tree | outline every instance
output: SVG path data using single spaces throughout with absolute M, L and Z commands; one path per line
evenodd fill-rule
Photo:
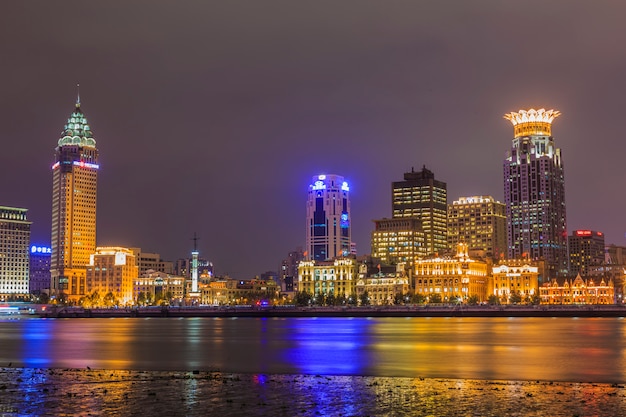
M 351 305 L 356 306 L 358 303 L 358 297 L 353 293 L 352 292 L 348 298 L 348 304 Z
M 419 293 L 413 293 L 410 298 L 411 299 L 411 303 L 416 304 L 423 304 L 426 302 L 426 298 L 423 294 Z
M 491 305 L 499 305 L 500 303 L 499 297 L 493 294 L 488 297 L 488 304 Z
M 325 301 L 325 305 L 331 306 L 335 305 L 336 299 L 334 292 L 331 291 L 326 297 Z
M 138 293 L 136 303 L 141 306 L 145 304 L 146 302 L 146 293 L 142 291 Z
M 513 291 L 510 295 L 509 299 L 509 303 L 513 304 L 517 304 L 521 303 L 522 299 L 521 295 L 520 295 L 519 291 Z
M 118 303 L 116 298 L 112 292 L 108 292 L 105 296 L 103 300 L 105 307 L 111 307 L 117 304 Z
M 399 293 L 396 293 L 394 297 L 393 304 L 398 305 L 403 304 L 404 302 L 404 298 L 403 294 Z
M 360 303 L 362 306 L 366 306 L 370 305 L 370 301 L 368 292 L 366 291 L 364 291 L 359 298 Z
M 467 300 L 467 304 L 470 305 L 474 306 L 478 304 L 479 302 L 479 297 L 476 295 L 471 295 Z
M 297 306 L 308 306 L 310 302 L 312 297 L 311 294 L 305 291 L 298 291 L 295 296 L 294 301 Z
M 38 297 L 38 302 L 42 304 L 46 304 L 48 303 L 50 298 L 48 294 L 46 293 L 40 293 Z
M 441 294 L 437 293 L 433 293 L 435 294 L 430 295 L 429 299 L 429 303 L 441 303 L 442 301 L 442 299 Z

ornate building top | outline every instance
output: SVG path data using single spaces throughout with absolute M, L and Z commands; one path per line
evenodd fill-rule
M 80 107 L 80 98 L 78 98 L 75 107 L 61 133 L 61 137 L 58 142 L 58 146 L 76 145 L 81 146 L 94 147 L 97 145 L 87 120 Z
M 537 110 L 530 108 L 532 109 L 526 110 L 521 109 L 517 112 L 506 113 L 503 117 L 508 120 L 514 125 L 515 137 L 520 137 L 534 135 L 544 135 L 551 136 L 551 124 L 553 120 L 561 114 L 559 111 L 551 109 L 552 110 L 546 110 L 542 108 Z

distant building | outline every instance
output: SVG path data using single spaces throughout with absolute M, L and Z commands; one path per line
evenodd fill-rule
M 571 277 L 580 274 L 587 277 L 590 273 L 590 267 L 605 264 L 605 246 L 604 233 L 590 230 L 575 230 L 568 238 L 569 265 L 568 272 Z
M 136 305 L 144 303 L 150 304 L 158 300 L 163 300 L 168 303 L 176 303 L 181 304 L 184 297 L 185 283 L 185 277 L 171 275 L 160 271 L 148 271 L 135 279 L 133 287 L 133 299 Z
M 553 279 L 552 282 L 546 283 L 540 288 L 541 304 L 615 304 L 614 289 L 614 284 L 610 279 L 608 282 L 601 278 L 599 282 L 592 279 L 583 280 L 579 273 L 574 280 L 566 279 Z
M 0 295 L 3 299 L 6 295 L 13 296 L 23 296 L 29 294 L 29 274 L 30 230 L 32 222 L 27 220 L 27 209 L 2 206 L 0 206 Z
M 511 148 L 504 161 L 504 191 L 507 216 L 508 238 L 508 259 L 518 259 L 545 260 L 550 277 L 565 276 L 567 272 L 567 239 L 564 171 L 561 150 L 557 148 L 551 133 L 551 122 L 561 114 L 556 110 L 532 109 L 507 113 L 504 117 L 514 125 L 514 135 Z
M 81 109 L 80 99 L 78 99 L 74 109 L 67 121 L 61 134 L 55 154 L 56 161 L 52 167 L 53 174 L 51 264 L 51 292 L 55 294 L 63 293 L 71 298 L 76 299 L 87 293 L 86 282 L 86 268 L 90 261 L 90 255 L 94 253 L 96 248 L 96 219 L 98 156 L 95 140 L 87 120 Z
M 30 250 L 30 272 L 29 289 L 31 294 L 35 294 L 37 295 L 49 291 L 51 282 L 50 268 L 51 252 L 51 247 L 31 245 Z
M 133 292 L 134 284 L 139 275 L 134 253 L 131 249 L 119 247 L 98 247 L 95 252 L 91 257 L 86 269 L 86 294 L 92 294 L 97 291 L 101 297 L 111 292 L 121 305 L 130 304 L 134 302 Z
M 144 252 L 139 248 L 130 248 L 135 255 L 137 262 L 140 276 L 144 274 L 150 270 L 160 272 L 171 275 L 174 274 L 174 262 L 162 260 L 160 254 L 156 253 L 152 253 Z
M 539 295 L 539 278 L 542 272 L 543 263 L 540 261 L 523 260 L 502 260 L 496 265 L 492 267 L 492 282 L 490 286 L 489 295 L 495 295 L 503 303 L 509 303 L 512 295 L 517 293 L 521 298 L 522 302 L 530 300 L 534 297 Z
M 409 279 L 405 268 L 405 264 L 400 263 L 391 268 L 369 268 L 367 263 L 360 263 L 356 286 L 356 295 L 359 300 L 366 292 L 371 305 L 393 305 L 397 299 L 405 301 L 404 298 L 409 293 Z
M 433 172 L 425 168 L 418 172 L 412 171 L 404 174 L 404 181 L 392 182 L 392 215 L 394 219 L 412 217 L 419 220 L 425 237 L 425 253 L 429 255 L 442 253 L 447 250 L 447 187 L 446 183 L 435 179 Z
M 279 279 L 282 291 L 287 292 L 294 292 L 294 277 L 297 281 L 298 269 L 298 265 L 304 258 L 304 254 L 302 248 L 298 247 L 295 251 L 289 252 L 286 258 L 282 260 L 279 270 Z
M 507 256 L 507 237 L 505 204 L 501 203 L 490 196 L 474 196 L 472 197 L 461 197 L 448 206 L 448 244 L 450 248 L 455 248 L 460 243 L 466 243 L 470 251 L 480 250 L 493 259 L 499 259 Z
M 374 220 L 375 228 L 371 236 L 371 256 L 380 260 L 382 264 L 394 265 L 402 263 L 410 267 L 414 264 L 415 260 L 425 258 L 427 254 L 425 236 L 421 222 L 417 217 L 408 217 L 404 218 L 398 218 Z
M 318 261 L 323 261 L 337 257 L 349 255 L 351 251 L 351 219 L 349 193 L 349 186 L 342 176 L 329 174 L 330 175 L 317 175 L 312 178 L 312 182 L 309 186 L 306 208 L 306 259 Z
M 355 287 L 358 270 L 357 261 L 351 257 L 341 257 L 328 261 L 317 261 L 313 260 L 300 262 L 298 270 L 298 290 L 312 294 L 313 296 L 334 294 L 336 296 L 344 295 L 347 297 L 355 293 Z
M 443 302 L 455 302 L 460 301 L 465 302 L 469 297 L 476 296 L 479 302 L 487 300 L 490 270 L 491 262 L 469 258 L 466 244 L 459 244 L 456 257 L 438 257 L 416 261 L 413 285 L 416 294 L 421 294 L 431 300 L 433 295 L 438 294 Z
M 182 276 L 188 279 L 191 279 L 192 267 L 193 258 L 179 258 L 176 262 L 174 268 L 174 274 L 178 276 Z M 214 276 L 214 267 L 212 263 L 205 258 L 199 257 L 198 260 L 198 273 L 201 275 L 205 275 Z

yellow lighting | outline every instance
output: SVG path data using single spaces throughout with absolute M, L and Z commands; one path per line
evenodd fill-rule
M 537 110 L 533 109 L 525 110 L 521 109 L 517 112 L 506 113 L 503 117 L 508 120 L 514 125 L 515 137 L 534 135 L 551 135 L 551 124 L 553 120 L 561 114 L 559 111 L 551 109 L 552 110 L 546 110 L 542 108 Z

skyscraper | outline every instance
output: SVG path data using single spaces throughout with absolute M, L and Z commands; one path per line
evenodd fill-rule
M 84 295 L 86 290 L 85 279 L 86 267 L 90 261 L 90 255 L 94 253 L 96 248 L 96 210 L 98 159 L 98 153 L 95 140 L 86 118 L 81 109 L 80 98 L 78 98 L 74 110 L 71 114 L 61 134 L 55 154 L 57 160 L 52 167 L 53 173 L 52 208 L 52 224 L 51 291 L 56 294 L 63 293 L 70 297 Z
M 506 256 L 507 250 L 507 237 L 505 205 L 490 196 L 474 196 L 470 197 L 461 197 L 448 206 L 448 244 L 450 248 L 457 247 L 459 243 L 466 243 L 470 251 L 483 251 L 485 256 L 498 259 L 502 256 Z
M 604 233 L 590 230 L 575 230 L 568 238 L 568 246 L 569 260 L 568 271 L 569 275 L 573 277 L 580 273 L 584 277 L 589 276 L 591 266 L 597 266 L 605 264 L 605 246 Z
M 0 206 L 0 296 L 8 295 L 12 296 L 29 294 L 29 265 L 30 233 L 31 223 L 27 219 L 27 209 Z
M 392 208 L 393 218 L 415 217 L 421 221 L 425 239 L 425 253 L 430 254 L 445 251 L 447 247 L 447 183 L 435 179 L 434 174 L 424 166 L 422 170 L 418 172 L 412 171 L 404 174 L 404 181 L 392 182 Z
M 306 222 L 306 258 L 314 260 L 325 260 L 350 254 L 351 247 L 349 186 L 342 176 L 336 175 L 319 175 L 312 178 L 312 182 L 309 186 L 308 197 L 306 208 L 307 215 Z
M 545 260 L 548 276 L 553 277 L 567 274 L 566 215 L 564 184 L 564 174 L 561 151 L 555 144 L 551 132 L 551 122 L 561 114 L 556 110 L 531 109 L 505 114 L 504 118 L 511 121 L 514 127 L 514 137 L 511 150 L 504 159 L 504 191 L 507 216 L 508 238 L 508 255 L 510 259 L 528 258 Z

